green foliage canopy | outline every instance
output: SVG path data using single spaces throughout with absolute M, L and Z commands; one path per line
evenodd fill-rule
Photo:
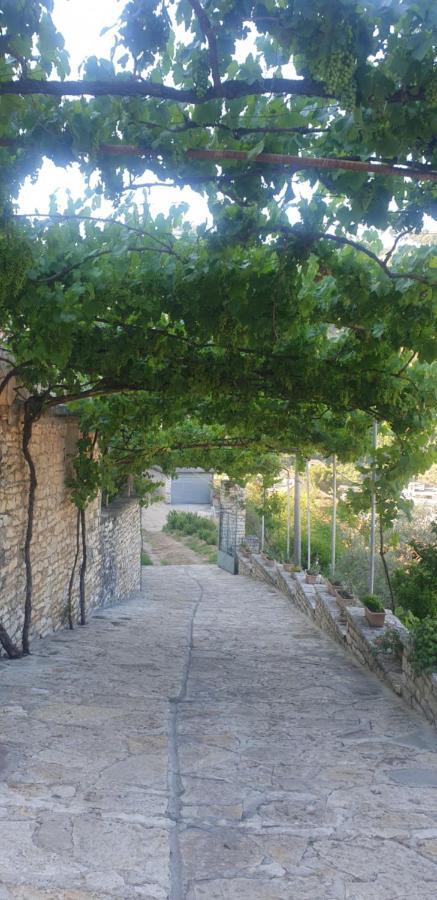
M 17 189 L 24 174 L 35 174 L 45 156 L 62 166 L 77 161 L 87 175 L 97 176 L 97 189 L 116 197 L 151 170 L 158 179 L 186 183 L 207 194 L 212 205 L 227 199 L 266 205 L 282 190 L 294 198 L 288 169 L 259 165 L 254 161 L 260 152 L 395 163 L 429 174 L 436 162 L 437 78 L 435 63 L 437 16 L 433 0 L 360 4 L 357 0 L 265 0 L 218 0 L 214 4 L 191 0 L 128 0 L 116 24 L 108 23 L 115 39 L 110 59 L 92 57 L 85 61 L 81 81 L 68 81 L 69 66 L 63 39 L 53 26 L 51 0 L 7 1 L 1 9 L 0 138 L 5 190 Z M 335 199 L 326 212 L 328 221 L 355 233 L 360 225 L 402 228 L 420 227 L 424 213 L 435 209 L 435 190 L 431 182 L 406 183 L 404 179 L 340 170 L 305 173 L 321 196 Z M 247 162 L 242 166 L 233 160 L 209 161 L 190 158 L 189 150 L 247 151 Z
M 230 454 L 298 449 L 304 455 L 335 452 L 347 460 L 367 450 L 369 420 L 387 421 L 394 435 L 398 466 L 416 450 L 415 465 L 430 444 L 435 397 L 436 253 L 431 246 L 404 244 L 384 255 L 377 232 L 361 230 L 391 226 L 396 238 L 422 227 L 424 214 L 433 212 L 436 119 L 435 66 L 436 11 L 432 1 L 362 5 L 352 0 L 298 2 L 235 0 L 201 4 L 195 0 L 129 0 L 115 26 L 112 58 L 86 60 L 81 83 L 69 81 L 64 41 L 52 24 L 52 2 L 29 1 L 3 4 L 0 16 L 0 144 L 2 217 L 0 235 L 0 323 L 4 344 L 14 355 L 23 383 L 47 405 L 94 397 L 106 398 L 85 409 L 84 431 L 98 430 L 104 460 L 136 459 L 137 467 L 153 457 L 171 467 L 181 452 L 226 453 L 226 465 L 243 474 L 256 464 L 254 456 L 230 459 Z M 89 179 L 88 208 L 75 201 L 61 215 L 53 202 L 45 218 L 17 217 L 13 202 L 26 174 L 35 177 L 45 157 L 63 166 L 76 161 Z M 148 170 L 158 180 L 189 185 L 206 196 L 214 223 L 195 232 L 186 223 L 184 207 L 155 218 L 131 194 Z M 290 169 L 256 160 L 264 152 L 340 161 L 397 164 L 416 174 L 410 181 L 397 175 L 317 167 L 291 178 Z M 170 432 L 160 443 L 158 429 L 179 427 L 187 419 L 216 445 L 195 448 Z M 119 204 L 113 218 L 102 222 L 96 214 L 102 193 Z M 311 190 L 305 201 L 295 192 L 298 178 L 305 178 Z M 219 152 L 219 160 L 194 158 L 193 151 Z M 247 154 L 242 162 L 222 156 L 235 149 Z

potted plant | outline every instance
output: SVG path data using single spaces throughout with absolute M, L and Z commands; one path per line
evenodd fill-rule
M 263 559 L 264 565 L 270 568 L 274 567 L 275 563 L 275 561 L 273 557 L 272 557 L 268 554 L 264 554 L 264 558 Z
M 308 569 L 306 572 L 306 582 L 309 584 L 314 584 L 318 582 L 319 577 L 319 573 L 316 568 L 311 568 L 313 569 Z
M 317 555 L 312 566 L 306 570 L 305 579 L 308 584 L 313 584 L 317 583 L 320 579 L 320 565 L 318 556 Z
M 348 605 L 354 604 L 354 595 L 350 592 L 345 589 L 340 585 L 337 589 L 334 596 L 335 596 L 336 604 L 340 612 L 340 623 L 345 625 L 346 621 L 346 609 Z
M 375 627 L 382 627 L 384 624 L 386 615 L 384 606 L 381 600 L 377 597 L 373 595 L 367 595 L 361 599 L 365 609 L 365 616 L 370 626 Z

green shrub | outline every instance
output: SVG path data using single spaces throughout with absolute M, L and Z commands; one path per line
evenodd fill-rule
M 316 576 L 320 575 L 321 571 L 321 568 L 320 561 L 317 555 L 313 559 L 313 561 L 311 567 L 307 569 L 307 573 L 310 575 Z
M 397 617 L 407 629 L 411 631 L 419 624 L 420 620 L 418 617 L 413 614 L 411 610 L 406 610 L 401 606 L 397 606 L 394 611 Z
M 389 655 L 398 660 L 402 659 L 404 645 L 398 629 L 394 627 L 387 628 L 383 634 L 376 638 L 374 645 L 375 651 L 380 651 Z
M 366 607 L 372 612 L 384 612 L 385 608 L 383 603 L 380 598 L 374 595 L 366 595 L 361 598 L 361 601 L 365 607 Z
M 285 493 L 279 492 L 273 492 L 268 495 L 265 505 L 265 526 L 266 546 L 274 558 L 282 562 L 286 561 L 287 529 L 287 499 Z M 318 558 L 321 571 L 328 574 L 331 560 L 331 510 L 326 510 L 315 501 L 311 504 L 311 553 L 312 561 Z M 261 536 L 261 515 L 262 507 L 261 498 L 257 504 L 253 499 L 248 499 L 246 503 L 246 533 Z M 302 534 L 302 562 L 306 565 L 307 557 L 306 514 L 306 499 L 303 495 L 301 504 Z M 342 530 L 339 524 L 336 537 L 336 549 L 337 559 L 341 556 L 345 546 Z M 293 549 L 293 522 L 291 522 L 290 544 L 292 555 Z
M 329 573 L 331 557 L 331 523 L 314 517 L 311 528 L 311 554 L 312 566 L 317 558 L 321 571 L 327 574 Z M 267 525 L 266 531 L 267 545 L 275 558 L 284 562 L 286 558 L 286 519 Z M 306 525 L 302 523 L 302 563 L 306 566 L 307 554 Z M 342 553 L 345 546 L 339 529 L 337 534 L 336 549 L 337 559 Z M 293 549 L 293 528 L 291 528 L 290 543 L 292 555 Z
M 364 596 L 368 591 L 369 552 L 365 540 L 360 536 L 356 536 L 349 547 L 345 549 L 336 565 L 335 576 L 341 581 L 345 588 L 358 597 Z M 390 595 L 381 559 L 378 553 L 375 559 L 375 583 L 374 587 L 376 595 L 380 597 L 388 608 L 391 604 Z M 388 553 L 388 563 L 390 571 L 392 570 L 392 558 Z
M 171 510 L 167 518 L 167 522 L 163 530 L 168 533 L 179 533 L 186 536 L 193 535 L 198 537 L 206 543 L 215 546 L 217 543 L 217 533 L 218 535 L 217 523 L 212 519 L 194 513 Z
M 311 528 L 311 548 L 312 568 L 316 559 L 318 560 L 319 570 L 327 575 L 329 574 L 331 563 L 332 526 L 330 521 L 319 519 L 313 514 Z M 336 555 L 337 559 L 341 556 L 345 548 L 345 544 L 342 535 L 340 527 L 338 527 L 336 535 Z M 302 559 L 305 563 L 307 559 L 307 547 L 306 524 L 302 530 Z
M 414 628 L 412 634 L 412 650 L 410 656 L 410 660 L 412 667 L 416 673 L 429 673 L 437 670 L 437 618 L 428 616 L 418 623 Z
M 432 534 L 431 540 L 427 543 L 412 540 L 409 545 L 414 555 L 413 559 L 402 569 L 396 570 L 393 576 L 393 584 L 397 603 L 405 610 L 409 610 L 420 619 L 437 616 L 437 523 L 433 523 L 431 530 Z

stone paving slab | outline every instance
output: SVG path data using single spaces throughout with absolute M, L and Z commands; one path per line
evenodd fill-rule
M 99 612 L 85 629 L 60 633 L 35 645 L 30 659 L 0 664 L 0 900 L 107 900 L 137 898 L 149 900 L 429 900 L 437 898 L 437 734 L 367 671 L 363 670 L 275 590 L 249 578 L 233 577 L 211 565 L 145 568 L 143 594 L 125 605 Z

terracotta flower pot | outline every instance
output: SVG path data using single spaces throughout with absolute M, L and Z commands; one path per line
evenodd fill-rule
M 293 571 L 293 565 L 288 563 L 284 563 L 283 566 L 284 571 L 290 573 Z
M 375 627 L 382 627 L 385 622 L 385 610 L 380 612 L 374 612 L 365 607 L 365 616 L 370 626 Z
M 306 583 L 313 585 L 317 583 L 318 581 L 319 576 L 306 573 Z

